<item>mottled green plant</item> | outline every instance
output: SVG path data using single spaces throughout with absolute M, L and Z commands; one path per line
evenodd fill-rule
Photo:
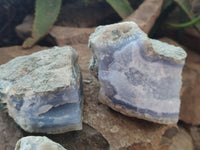
M 29 48 L 31 47 L 47 34 L 49 30 L 52 26 L 56 20 L 57 17 L 59 13 L 62 1 L 63 0 L 36 0 L 35 12 L 35 16 L 33 25 L 32 30 L 32 37 L 27 38 L 24 42 L 23 45 L 24 48 Z

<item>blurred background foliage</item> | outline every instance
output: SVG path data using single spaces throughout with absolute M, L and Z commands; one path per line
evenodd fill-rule
M 4 46 L 15 45 L 21 43 L 21 40 L 18 38 L 16 38 L 17 36 L 15 32 L 15 26 L 21 23 L 25 16 L 34 12 L 34 7 L 35 2 L 32 0 L 0 0 L 0 46 Z
M 60 11 L 62 0 L 36 0 L 35 9 L 35 16 L 32 29 L 32 37 L 27 38 L 24 42 L 23 45 L 24 48 L 28 48 L 31 47 L 47 34 L 48 34 L 48 30 L 52 27 L 55 22 Z
M 125 18 L 135 11 L 144 0 L 62 0 L 58 0 L 57 3 L 61 3 L 57 6 L 62 5 L 61 11 L 56 11 L 55 10 L 54 18 L 50 22 L 51 17 L 44 19 L 49 20 L 46 28 L 42 27 L 43 30 L 38 26 L 42 24 L 39 10 L 45 5 L 38 5 L 40 7 L 35 7 L 36 0 L 0 0 L 0 47 L 5 46 L 22 44 L 21 39 L 17 38 L 15 31 L 15 27 L 23 21 L 24 17 L 28 14 L 38 14 L 35 18 L 34 24 L 39 21 L 41 23 L 37 25 L 33 25 L 33 36 L 35 31 L 38 27 L 41 33 L 36 34 L 40 36 L 37 41 L 46 35 L 48 30 L 54 23 L 57 25 L 82 27 L 92 27 L 100 25 L 113 23 L 118 22 Z M 181 33 L 183 33 L 183 27 L 192 26 L 200 33 L 200 5 L 199 0 L 164 0 L 164 4 L 161 13 L 154 26 L 149 34 L 150 37 L 156 38 L 160 37 L 165 36 L 165 30 L 172 27 L 181 28 L 175 30 L 179 33 L 177 35 L 181 40 Z M 83 22 L 89 18 L 88 14 L 89 10 L 87 9 L 91 9 L 90 14 L 94 19 L 93 23 L 89 24 L 89 23 L 85 26 Z M 40 12 L 44 14 L 48 7 L 46 4 L 44 9 Z M 100 18 L 99 14 L 104 15 L 104 19 Z M 110 10 L 109 15 L 105 15 L 104 12 L 108 14 L 108 9 Z M 74 17 L 73 13 L 76 13 L 77 17 Z M 55 17 L 59 16 L 58 17 L 55 23 Z M 65 15 L 67 11 L 69 15 Z M 43 1 L 38 0 L 40 3 Z M 113 12 L 117 12 L 114 14 Z

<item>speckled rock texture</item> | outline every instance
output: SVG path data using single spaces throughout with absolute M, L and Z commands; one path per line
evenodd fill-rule
M 60 145 L 61 144 L 56 143 L 44 136 L 43 137 L 39 136 L 26 136 L 28 137 L 21 138 L 16 144 L 15 150 L 67 150 Z
M 60 144 L 68 150 L 136 150 L 168 150 L 168 148 L 173 142 L 173 140 L 177 132 L 176 125 L 165 125 L 154 123 L 139 119 L 127 117 L 118 112 L 114 111 L 105 105 L 99 102 L 98 98 L 99 88 L 100 88 L 99 83 L 90 73 L 88 69 L 88 64 L 91 57 L 90 49 L 89 51 L 87 44 L 80 44 L 71 46 L 76 49 L 79 55 L 79 59 L 78 60 L 82 71 L 83 79 L 84 96 L 83 119 L 83 129 L 80 131 L 73 131 L 62 134 L 45 134 L 48 138 Z M 37 135 L 44 136 L 44 134 L 36 134 L 24 132 L 14 121 L 11 117 L 9 117 L 6 111 L 0 111 L 0 150 L 13 150 L 17 141 L 21 138 L 27 136 Z M 45 47 L 35 46 L 29 50 L 25 50 L 20 46 L 14 46 L 10 47 L 4 47 L 0 48 L 0 64 L 5 63 L 17 56 L 28 55 L 39 50 L 46 49 Z M 169 135 L 168 132 L 169 130 L 174 133 Z M 89 83 L 84 81 L 91 81 Z
M 89 42 L 89 47 L 93 56 L 90 62 L 90 67 L 91 72 L 94 76 L 98 77 L 101 87 L 99 94 L 99 100 L 113 109 L 131 117 L 138 117 L 150 121 L 163 124 L 172 124 L 177 123 L 179 114 L 180 102 L 179 95 L 182 83 L 181 79 L 182 69 L 184 65 L 187 54 L 182 48 L 173 46 L 166 43 L 151 39 L 149 39 L 145 33 L 133 22 L 124 22 L 116 24 L 104 26 L 99 26 L 90 37 Z
M 82 128 L 81 101 L 81 75 L 78 63 L 77 64 L 78 55 L 74 49 L 66 46 L 67 47 L 56 47 L 31 54 L 27 56 L 17 57 L 7 63 L 0 66 L 0 99 L 7 104 L 9 114 L 21 128 L 28 132 L 53 133 L 61 133 L 73 130 L 79 130 Z

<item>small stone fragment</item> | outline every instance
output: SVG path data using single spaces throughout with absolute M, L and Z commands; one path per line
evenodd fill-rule
M 172 138 L 172 142 L 168 149 L 169 150 L 194 150 L 194 146 L 193 144 L 192 137 L 184 130 L 186 129 L 180 128 L 179 129 L 179 130 L 177 134 Z
M 27 38 L 31 36 L 33 23 L 34 18 L 35 17 L 31 15 L 27 15 L 24 19 L 22 24 L 16 26 L 15 31 L 19 38 L 23 39 L 24 40 Z
M 101 87 L 99 94 L 99 100 L 103 103 L 111 107 L 111 108 L 131 117 L 136 117 L 163 124 L 172 124 L 177 123 L 179 114 L 180 102 L 179 94 L 182 83 L 181 78 L 182 69 L 185 63 L 186 53 L 182 48 L 173 46 L 166 43 L 151 39 L 149 39 L 145 33 L 133 22 L 125 22 L 116 24 L 103 26 L 98 27 L 90 37 L 89 42 L 89 47 L 93 55 L 93 56 L 90 62 L 90 71 L 94 76 L 98 77 Z
M 92 80 L 91 78 L 87 78 L 83 79 L 83 82 L 87 84 L 89 84 L 93 81 Z
M 194 146 L 193 144 L 192 137 L 188 134 L 184 128 L 180 127 L 172 127 L 165 131 L 164 135 L 162 136 L 162 140 L 159 145 L 161 145 L 160 149 L 158 150 L 194 150 Z
M 51 134 L 61 133 L 73 130 L 78 130 L 82 129 L 81 100 L 82 89 L 81 88 L 81 75 L 78 63 L 77 64 L 78 55 L 73 48 L 67 46 L 65 47 L 55 47 L 51 49 L 40 51 L 27 56 L 17 57 L 5 64 L 0 66 L 0 99 L 7 104 L 9 114 L 21 128 L 28 132 L 53 133 Z
M 67 150 L 59 144 L 54 142 L 48 138 L 44 136 L 43 137 L 39 136 L 26 136 L 28 137 L 24 137 L 19 140 L 16 144 L 15 150 Z

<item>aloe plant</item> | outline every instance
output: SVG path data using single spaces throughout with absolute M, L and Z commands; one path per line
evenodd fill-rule
M 57 17 L 59 13 L 62 1 L 63 0 L 36 0 L 35 12 L 35 16 L 33 25 L 32 30 L 32 37 L 27 38 L 24 42 L 23 45 L 24 48 L 29 48 L 31 47 L 47 34 L 49 30 L 52 26 L 56 20 Z M 130 4 L 128 0 L 106 0 L 111 6 L 119 15 L 120 17 L 124 19 L 125 18 L 133 12 L 133 9 Z M 88 3 L 89 0 L 83 0 L 84 3 Z
M 33 25 L 32 30 L 32 37 L 27 38 L 24 42 L 23 45 L 24 48 L 29 48 L 31 47 L 47 34 L 49 30 L 52 26 L 56 20 L 57 17 L 59 13 L 62 1 L 63 0 L 36 0 L 35 12 L 35 16 Z

